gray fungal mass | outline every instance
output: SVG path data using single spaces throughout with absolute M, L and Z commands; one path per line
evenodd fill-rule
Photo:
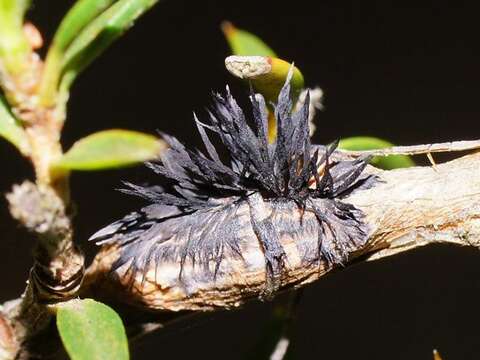
M 225 96 L 215 94 L 207 125 L 194 118 L 207 152 L 189 150 L 174 137 L 162 135 L 171 147 L 161 155 L 161 160 L 147 164 L 156 173 L 170 181 L 167 187 L 130 185 L 122 191 L 147 199 L 151 204 L 98 231 L 91 239 L 100 244 L 115 244 L 119 246 L 120 254 L 111 271 L 126 267 L 134 274 L 145 274 L 153 269 L 160 272 L 165 264 L 178 264 L 177 280 L 182 281 L 183 271 L 187 265 L 199 277 L 214 279 L 222 272 L 222 264 L 230 262 L 246 261 L 244 256 L 246 236 L 258 242 L 263 254 L 266 273 L 266 291 L 272 293 L 278 286 L 287 258 L 281 243 L 283 237 L 292 237 L 297 244 L 300 261 L 330 266 L 345 263 L 350 253 L 366 245 L 368 230 L 360 210 L 342 200 L 354 190 L 371 186 L 376 179 L 362 173 L 369 159 L 341 160 L 334 154 L 337 143 L 326 146 L 313 146 L 310 141 L 308 115 L 309 96 L 300 109 L 294 113 L 288 78 L 274 107 L 277 126 L 276 142 L 268 143 L 268 116 L 264 100 L 260 94 L 250 94 L 252 126 L 247 122 L 245 114 L 227 89 Z M 206 132 L 216 133 L 229 154 L 229 162 L 221 160 Z

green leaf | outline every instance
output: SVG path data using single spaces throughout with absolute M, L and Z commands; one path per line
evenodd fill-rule
M 230 22 L 224 21 L 221 26 L 223 32 L 234 55 L 247 56 L 261 56 L 278 57 L 275 53 L 265 42 L 255 35 L 249 32 L 237 28 Z
M 339 144 L 339 149 L 351 150 L 355 151 L 362 150 L 371 150 L 391 147 L 395 145 L 385 140 L 379 138 L 363 136 L 359 136 L 357 137 L 353 137 L 342 139 Z M 404 155 L 394 155 L 383 157 L 379 156 L 375 157 L 371 160 L 371 164 L 377 167 L 388 170 L 391 169 L 415 166 L 415 164 L 411 157 Z
M 117 129 L 113 129 L 95 133 L 77 141 L 70 150 L 65 153 L 61 159 L 53 165 L 53 169 L 78 170 L 99 170 L 123 167 L 149 160 L 155 159 L 166 146 L 163 141 L 151 135 L 133 131 Z
M 127 30 L 133 26 L 135 20 L 143 14 L 155 4 L 159 0 L 120 0 L 98 17 L 87 27 L 79 34 L 66 53 L 63 63 L 63 73 L 60 87 L 63 92 L 67 92 L 71 85 L 80 72 L 85 68 Z
M 128 341 L 122 321 L 117 313 L 112 309 L 106 305 L 91 299 L 73 299 L 58 306 L 57 317 L 57 327 L 63 344 L 68 354 L 72 360 L 129 360 Z
M 55 103 L 59 81 L 62 70 L 62 66 L 65 53 L 71 43 L 78 35 L 82 29 L 86 26 L 97 16 L 116 0 L 78 0 L 65 16 L 59 26 L 55 34 L 51 45 L 49 48 L 45 62 L 44 73 L 40 87 L 40 99 L 43 104 L 47 106 L 51 106 Z
M 65 16 L 59 26 L 54 36 L 49 52 L 57 52 L 64 53 L 68 47 L 78 36 L 81 30 L 89 24 L 100 14 L 117 0 L 78 0 Z
M 23 155 L 27 156 L 30 152 L 29 147 L 27 136 L 23 128 L 10 111 L 7 103 L 4 98 L 0 94 L 0 135 L 13 144 Z
M 30 51 L 30 46 L 23 31 L 23 17 L 30 4 L 30 0 L 0 0 L 0 57 L 2 57 L 8 71 L 14 74 L 20 73 L 26 67 L 27 56 Z
M 82 20 L 74 22 L 76 31 L 71 27 L 61 25 L 57 33 L 59 40 L 59 46 L 54 45 L 49 51 L 52 61 L 50 66 L 48 56 L 46 63 L 46 74 L 42 83 L 41 96 L 44 104 L 53 104 L 59 87 L 63 93 L 67 92 L 77 75 L 108 47 L 111 43 L 119 37 L 134 24 L 134 21 L 154 5 L 159 0 L 120 0 L 116 1 L 108 0 L 82 0 L 77 3 L 83 6 L 76 9 L 77 5 L 72 9 L 63 22 L 68 23 L 67 19 L 72 15 L 72 22 L 75 18 L 74 16 L 77 12 Z M 96 5 L 92 7 L 86 6 L 88 2 L 92 2 Z

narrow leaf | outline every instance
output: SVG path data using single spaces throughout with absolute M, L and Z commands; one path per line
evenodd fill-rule
M 115 311 L 106 305 L 91 299 L 80 300 L 76 299 L 64 303 L 58 306 L 57 317 L 57 327 L 63 344 L 68 354 L 72 360 L 129 360 L 129 355 L 127 337 L 121 319 Z
M 155 4 L 159 0 L 119 0 L 110 7 L 87 26 L 75 39 L 66 53 L 62 63 L 63 71 L 62 79 L 60 85 L 61 91 L 67 91 L 79 73 L 86 67 L 118 38 L 134 24 L 134 21 L 142 15 Z
M 244 30 L 236 28 L 231 22 L 224 21 L 221 26 L 223 32 L 234 55 L 247 56 L 261 56 L 278 57 L 275 53 L 265 42 L 255 35 Z
M 29 145 L 26 134 L 23 128 L 10 111 L 6 102 L 4 98 L 0 94 L 0 135 L 13 144 L 23 155 L 27 156 L 29 153 Z
M 151 135 L 133 131 L 116 129 L 112 129 L 92 134 L 76 142 L 53 167 L 54 168 L 73 170 L 99 170 L 113 168 L 123 167 L 149 160 L 155 159 L 166 146 L 163 141 Z
M 58 85 L 62 69 L 63 60 L 67 49 L 72 42 L 78 35 L 82 29 L 86 26 L 116 0 L 78 0 L 65 16 L 54 36 L 52 43 L 49 49 L 45 63 L 44 73 L 40 87 L 40 98 L 43 104 L 49 106 L 54 103 Z
M 117 0 L 78 0 L 65 16 L 59 26 L 54 36 L 51 47 L 49 51 L 52 52 L 58 51 L 64 53 L 68 47 L 76 38 L 82 29 L 92 22 L 95 18 Z
M 154 5 L 159 0 L 80 0 L 69 13 L 60 26 L 46 60 L 45 73 L 41 86 L 41 100 L 44 105 L 52 105 L 56 98 L 59 87 L 63 93 L 67 92 L 77 75 L 99 55 L 115 40 L 133 25 L 134 21 Z M 74 17 L 78 13 L 78 18 Z
M 340 140 L 339 147 L 340 149 L 351 150 L 371 150 L 385 148 L 394 146 L 393 144 L 385 140 L 379 138 L 363 136 L 359 136 L 357 137 L 351 137 Z M 388 170 L 389 169 L 402 168 L 415 166 L 415 164 L 411 157 L 404 155 L 394 155 L 386 157 L 375 157 L 371 160 L 371 164 L 377 167 Z
M 13 74 L 18 74 L 26 67 L 27 56 L 30 51 L 30 47 L 23 30 L 23 17 L 30 4 L 30 0 L 0 0 L 0 55 L 8 71 Z

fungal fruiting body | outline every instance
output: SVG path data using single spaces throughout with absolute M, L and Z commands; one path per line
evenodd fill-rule
M 341 160 L 334 154 L 337 143 L 324 147 L 311 145 L 309 134 L 309 96 L 297 112 L 293 112 L 288 78 L 274 106 L 278 138 L 272 143 L 268 142 L 268 116 L 264 100 L 260 94 L 250 94 L 252 127 L 227 88 L 226 95 L 215 94 L 207 125 L 194 118 L 207 153 L 189 150 L 176 139 L 167 135 L 163 136 L 170 146 L 161 156 L 160 161 L 147 164 L 152 170 L 169 181 L 167 187 L 128 185 L 124 192 L 146 198 L 151 204 L 102 229 L 90 238 L 101 244 L 113 245 L 119 253 L 111 268 L 145 303 L 154 308 L 182 309 L 183 305 L 166 304 L 174 298 L 183 299 L 194 308 L 211 308 L 226 303 L 217 296 L 223 290 L 227 298 L 229 286 L 241 286 L 247 293 L 258 284 L 258 277 L 263 277 L 263 284 L 258 292 L 259 296 L 270 297 L 282 284 L 282 276 L 287 272 L 307 266 L 327 267 L 346 263 L 350 253 L 363 247 L 368 237 L 368 230 L 361 211 L 344 200 L 351 192 L 371 185 L 375 180 L 362 172 L 369 159 Z M 222 161 L 206 132 L 216 134 L 227 149 L 229 161 Z M 215 289 L 216 296 L 207 295 Z M 194 296 L 201 293 L 201 301 Z

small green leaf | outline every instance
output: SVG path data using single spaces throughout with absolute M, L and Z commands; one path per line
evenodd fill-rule
M 64 53 L 68 47 L 78 36 L 82 29 L 91 23 L 95 18 L 117 0 L 78 0 L 65 16 L 59 26 L 55 34 L 49 51 Z
M 247 56 L 261 56 L 278 57 L 275 53 L 265 42 L 255 35 L 249 32 L 237 28 L 230 22 L 224 21 L 221 26 L 223 32 L 234 55 Z
M 370 150 L 386 148 L 394 146 L 393 144 L 385 140 L 373 137 L 361 136 L 356 137 L 351 137 L 340 140 L 339 147 L 341 149 L 356 151 L 361 150 Z M 377 167 L 388 170 L 390 169 L 410 167 L 415 165 L 414 161 L 409 156 L 403 155 L 393 155 L 384 157 L 379 156 L 375 157 L 371 160 L 371 164 Z
M 4 98 L 0 94 L 0 135 L 17 147 L 17 148 L 23 155 L 27 156 L 29 153 L 29 145 L 26 134 L 24 130 L 20 124 L 15 118 L 9 109 L 7 103 Z
M 129 360 L 128 341 L 122 321 L 117 313 L 112 309 L 106 305 L 91 299 L 75 299 L 64 303 L 58 306 L 57 317 L 57 327 L 63 344 L 68 354 L 72 360 Z
M 58 85 L 62 69 L 63 60 L 67 49 L 83 28 L 88 25 L 91 21 L 112 4 L 116 0 L 78 0 L 65 16 L 59 26 L 55 34 L 51 45 L 48 51 L 45 63 L 44 73 L 40 87 L 40 99 L 43 104 L 47 106 L 53 105 L 56 99 Z
M 23 31 L 23 17 L 30 4 L 30 0 L 0 0 L 0 56 L 3 60 L 8 71 L 14 74 L 20 73 L 26 67 L 27 56 L 30 51 L 30 46 Z
M 66 16 L 55 36 L 54 42 L 48 54 L 45 67 L 45 75 L 42 82 L 41 93 L 42 102 L 46 105 L 51 105 L 55 100 L 58 88 L 63 93 L 67 92 L 77 75 L 98 56 L 115 40 L 133 25 L 135 20 L 142 15 L 159 0 L 80 0 Z M 70 22 L 73 25 L 67 26 Z
M 53 166 L 54 169 L 79 170 L 99 170 L 129 166 L 144 161 L 155 159 L 166 146 L 163 141 L 151 135 L 133 131 L 117 129 L 113 129 L 95 133 L 77 141 L 70 150 L 65 153 Z
M 80 72 L 84 69 L 117 39 L 134 24 L 134 21 L 142 15 L 155 4 L 159 0 L 119 0 L 93 21 L 78 35 L 66 53 L 63 62 L 63 73 L 60 87 L 62 92 L 66 92 Z

